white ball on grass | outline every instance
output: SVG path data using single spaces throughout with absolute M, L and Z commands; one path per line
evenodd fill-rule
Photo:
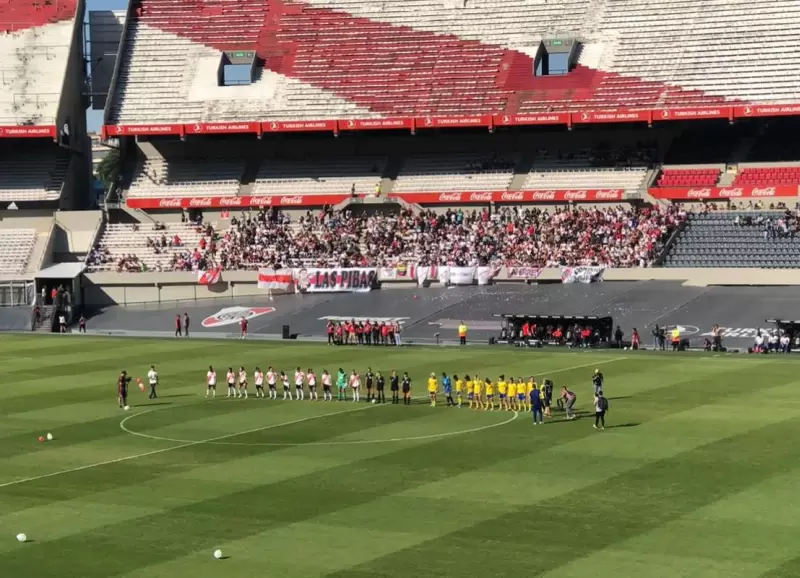
M 25 542 L 27 541 L 27 537 L 26 534 L 22 533 L 18 533 L 16 537 L 19 542 Z
M 124 410 L 127 411 L 130 409 L 130 406 L 126 405 L 125 407 L 124 405 Z
M 213 555 L 215 559 L 221 559 L 223 554 L 222 553 L 221 549 L 218 549 L 214 551 Z
M 373 398 L 371 401 L 372 404 L 375 404 L 376 402 L 375 398 L 374 400 Z
M 48 441 L 52 441 L 54 439 L 52 433 L 47 433 L 47 437 L 46 435 Z

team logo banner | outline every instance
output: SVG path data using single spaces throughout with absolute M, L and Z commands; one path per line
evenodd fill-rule
M 378 268 L 303 268 L 294 270 L 293 276 L 295 285 L 295 291 L 299 293 L 340 292 L 367 292 L 379 287 Z
M 587 283 L 599 282 L 603 280 L 604 267 L 594 266 L 580 266 L 576 267 L 563 267 L 561 273 L 561 278 L 563 283 Z
M 197 271 L 198 281 L 198 285 L 213 285 L 217 283 L 221 280 L 222 272 L 222 267 L 216 267 L 202 271 L 200 270 Z
M 258 288 L 263 289 L 280 292 L 288 292 L 293 289 L 294 281 L 292 269 L 278 269 L 260 268 L 258 272 Z

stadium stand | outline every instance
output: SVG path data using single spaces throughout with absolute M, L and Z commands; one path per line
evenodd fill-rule
M 68 155 L 52 144 L 24 143 L 0 148 L 0 201 L 33 201 L 54 200 L 59 197 L 66 176 L 69 159 Z
M 645 168 L 617 169 L 594 169 L 590 168 L 566 170 L 547 170 L 547 163 L 537 163 L 534 169 L 528 174 L 523 186 L 524 189 L 537 190 L 548 189 L 622 189 L 628 192 L 634 192 L 644 183 L 647 173 Z
M 497 191 L 507 190 L 513 177 L 516 160 L 497 155 L 483 157 L 475 154 L 461 154 L 439 155 L 432 155 L 413 157 L 406 159 L 393 187 L 393 192 L 404 193 L 404 192 Z
M 206 157 L 174 158 L 168 161 L 161 156 L 142 160 L 135 174 L 128 193 L 132 198 L 149 197 L 219 196 L 232 196 L 238 193 L 241 176 L 245 166 L 244 160 L 218 157 Z
M 795 185 L 800 184 L 800 166 L 774 166 L 772 167 L 746 167 L 741 169 L 736 176 L 732 184 L 734 186 L 750 185 L 755 186 Z
M 338 159 L 323 159 L 311 161 L 262 160 L 253 189 L 255 195 L 339 194 L 351 192 L 360 195 L 374 194 L 379 185 L 386 162 L 386 157 L 349 157 Z
M 67 59 L 70 49 L 77 2 L 73 0 L 52 0 L 45 2 L 33 0 L 13 0 L 0 2 L 0 125 L 54 125 L 67 66 Z
M 797 211 L 776 211 L 753 210 L 749 211 L 714 211 L 691 214 L 687 224 L 664 262 L 666 267 L 742 267 L 765 268 L 800 268 L 800 228 Z
M 663 168 L 657 180 L 658 186 L 712 186 L 716 184 L 719 178 L 721 172 L 720 168 Z
M 26 269 L 32 254 L 37 237 L 37 233 L 35 229 L 0 229 L 0 274 L 9 275 L 22 274 Z
M 128 27 L 126 44 L 115 94 L 106 119 L 108 124 L 161 123 L 244 120 L 283 120 L 486 114 L 701 106 L 748 102 L 791 102 L 800 100 L 800 72 L 793 64 L 800 50 L 792 32 L 800 28 L 800 13 L 790 0 L 772 2 L 739 0 L 711 6 L 702 0 L 657 0 L 530 2 L 519 0 L 370 2 L 362 0 L 257 1 L 138 0 Z M 574 68 L 566 75 L 535 76 L 535 57 L 542 39 L 581 39 Z M 258 58 L 250 83 L 220 87 L 219 71 L 223 51 L 253 51 Z M 786 34 L 761 34 L 778 29 Z

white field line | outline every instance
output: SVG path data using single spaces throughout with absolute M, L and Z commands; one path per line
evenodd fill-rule
M 188 447 L 226 439 L 259 431 L 301 423 L 330 416 L 365 410 L 376 406 L 367 405 L 360 407 L 315 416 L 311 416 L 287 422 L 266 426 L 248 431 L 232 433 L 207 439 L 184 443 L 174 446 L 90 464 L 49 473 L 0 483 L 0 488 L 9 487 L 15 485 L 44 479 L 127 461 Z M 624 360 L 627 357 L 618 357 L 612 359 L 593 362 L 539 373 L 544 374 L 550 374 Z M 120 425 L 124 425 L 125 417 Z

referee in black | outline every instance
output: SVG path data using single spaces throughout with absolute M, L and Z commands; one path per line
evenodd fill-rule
M 390 387 L 392 394 L 392 404 L 399 404 L 399 377 L 396 372 L 396 370 L 392 370 L 390 377 Z
M 367 403 L 370 403 L 374 398 L 374 394 L 373 390 L 374 386 L 374 374 L 371 367 L 368 367 L 365 378 L 367 391 Z M 361 337 L 362 333 L 358 335 Z
M 385 379 L 380 371 L 378 371 L 376 377 L 377 395 L 377 399 L 376 397 L 378 403 L 385 403 L 385 395 L 384 391 L 385 383 Z

